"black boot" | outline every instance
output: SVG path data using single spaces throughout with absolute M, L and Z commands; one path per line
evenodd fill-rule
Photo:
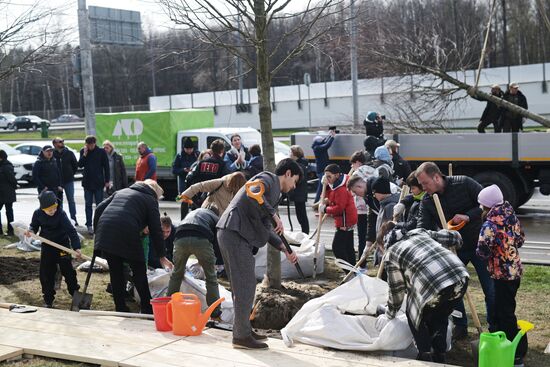
M 268 349 L 268 345 L 265 343 L 260 342 L 255 339 L 251 336 L 247 338 L 241 339 L 233 338 L 232 343 L 234 348 L 245 349 Z
M 430 352 L 419 352 L 416 359 L 422 361 L 433 361 L 432 356 Z
M 14 229 L 12 225 L 10 224 L 12 223 L 8 223 L 7 230 L 7 235 L 10 236 L 14 236 Z

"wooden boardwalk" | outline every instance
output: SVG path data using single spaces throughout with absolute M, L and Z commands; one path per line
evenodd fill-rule
M 409 367 L 418 366 L 442 366 L 437 364 L 390 357 L 369 355 L 364 353 L 350 353 L 299 344 L 289 349 L 279 339 L 269 339 L 270 350 L 254 351 L 231 348 L 231 333 L 214 329 L 207 329 L 199 337 L 178 337 L 169 332 L 156 332 L 153 321 L 115 317 L 82 316 L 74 312 L 39 308 L 36 313 L 18 314 L 0 308 L 0 361 L 27 354 L 97 364 L 103 366 L 143 367 L 180 366 L 309 366 L 313 367 L 346 366 L 378 367 L 387 366 Z

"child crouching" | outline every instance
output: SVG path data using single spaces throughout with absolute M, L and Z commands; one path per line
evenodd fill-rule
M 64 246 L 74 249 L 80 258 L 80 240 L 75 229 L 64 211 L 58 209 L 58 204 L 56 195 L 50 191 L 45 191 L 39 196 L 40 208 L 36 210 L 33 214 L 29 230 L 26 235 L 40 231 L 40 236 Z M 40 271 L 40 279 L 45 307 L 52 308 L 56 293 L 54 288 L 56 271 L 58 264 L 67 285 L 68 291 L 71 295 L 80 288 L 77 281 L 76 272 L 72 266 L 71 255 L 61 250 L 43 243 L 41 248 Z
M 488 259 L 488 269 L 494 283 L 495 293 L 495 325 L 497 330 L 505 332 L 508 340 L 512 341 L 518 332 L 517 319 L 515 314 L 516 304 L 516 296 L 523 270 L 518 250 L 524 243 L 524 232 L 512 206 L 503 199 L 503 195 L 498 185 L 492 185 L 483 189 L 478 196 L 478 201 L 484 210 L 482 216 L 485 220 L 481 228 L 477 251 L 479 258 Z M 523 359 L 527 351 L 527 336 L 524 335 L 516 349 L 515 366 L 523 366 Z

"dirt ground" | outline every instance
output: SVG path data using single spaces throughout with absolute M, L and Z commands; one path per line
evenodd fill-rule
M 257 297 L 258 305 L 253 323 L 254 327 L 264 329 L 267 334 L 273 337 L 280 336 L 279 331 L 308 300 L 320 296 L 337 287 L 344 273 L 330 261 L 332 253 L 328 252 L 325 264 L 325 273 L 314 281 L 310 279 L 304 280 L 283 282 L 283 289 L 279 291 L 265 288 L 259 283 L 257 289 Z M 517 300 L 518 304 L 517 309 L 518 318 L 528 320 L 535 324 L 535 329 L 529 333 L 529 352 L 525 366 L 550 366 L 550 357 L 542 352 L 550 340 L 550 267 L 527 266 Z M 39 277 L 39 252 L 26 253 L 13 249 L 5 249 L 4 246 L 16 240 L 16 238 L 0 237 L 0 302 L 11 302 L 39 306 L 43 306 Z M 115 310 L 111 296 L 105 290 L 109 280 L 108 273 L 93 273 L 88 293 L 93 293 L 92 309 L 101 310 Z M 448 353 L 448 363 L 461 366 L 474 366 L 471 354 L 470 341 L 466 340 L 454 344 L 452 351 Z M 66 366 L 88 366 L 83 364 L 39 358 L 1 364 L 11 367 Z M 485 314 L 483 296 L 473 268 L 471 268 L 470 290 L 482 323 L 485 324 Z M 69 310 L 71 299 L 63 282 L 56 296 L 54 307 Z M 83 253 L 92 254 L 90 240 L 84 242 Z M 127 302 L 132 312 L 138 312 L 139 308 L 135 302 Z M 77 271 L 79 282 L 83 286 L 86 273 Z M 471 341 L 477 334 L 471 324 L 469 329 Z M 221 281 L 222 285 L 228 287 L 227 282 Z M 374 269 L 369 274 L 375 276 Z

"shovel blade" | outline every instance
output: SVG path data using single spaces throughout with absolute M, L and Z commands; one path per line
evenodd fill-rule
M 76 291 L 73 295 L 71 307 L 71 311 L 75 311 L 77 312 L 81 309 L 86 309 L 86 310 L 90 309 L 92 301 L 93 295 L 88 293 L 84 293 Z

